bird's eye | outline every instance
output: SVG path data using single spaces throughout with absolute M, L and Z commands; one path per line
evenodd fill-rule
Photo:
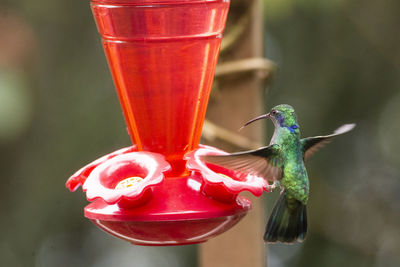
M 278 112 L 276 110 L 272 110 L 271 113 L 272 115 L 276 115 Z

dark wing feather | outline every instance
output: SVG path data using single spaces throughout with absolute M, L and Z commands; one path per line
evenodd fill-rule
M 280 180 L 282 175 L 281 166 L 281 161 L 279 157 L 279 145 L 271 145 L 256 150 L 234 153 L 227 155 L 214 155 L 202 156 L 201 159 L 208 163 L 214 164 L 222 167 L 243 173 L 256 175 L 262 177 L 267 180 L 271 181 Z
M 329 135 L 323 136 L 310 137 L 301 139 L 302 150 L 304 154 L 304 158 L 306 159 L 312 155 L 318 150 L 325 145 L 331 141 L 333 137 L 343 134 L 350 131 L 351 130 L 355 127 L 355 124 L 345 124 L 340 127 L 334 131 L 334 133 Z

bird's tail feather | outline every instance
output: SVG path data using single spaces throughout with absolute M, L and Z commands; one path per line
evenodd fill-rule
M 305 239 L 307 231 L 307 226 L 306 205 L 296 200 L 290 200 L 290 204 L 286 197 L 286 193 L 287 192 L 283 191 L 274 207 L 266 227 L 266 231 L 264 237 L 264 241 L 272 243 L 276 242 L 291 243 L 298 241 L 302 241 Z

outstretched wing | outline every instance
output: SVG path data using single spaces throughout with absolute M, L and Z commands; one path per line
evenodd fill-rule
M 275 144 L 255 150 L 234 153 L 227 155 L 213 155 L 203 156 L 200 158 L 206 162 L 220 166 L 229 169 L 243 173 L 256 175 L 262 177 L 267 180 L 271 181 L 280 180 L 282 176 L 281 166 L 282 162 L 279 156 L 280 146 Z
M 323 136 L 310 137 L 301 139 L 301 145 L 304 156 L 305 160 L 306 159 L 316 152 L 319 149 L 331 141 L 333 137 L 343 134 L 352 130 L 355 126 L 355 124 L 345 124 L 340 127 L 334 131 L 334 133 L 329 135 Z

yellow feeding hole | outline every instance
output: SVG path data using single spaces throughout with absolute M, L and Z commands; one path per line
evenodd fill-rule
M 143 182 L 143 178 L 134 176 L 136 177 L 130 177 L 120 181 L 116 186 L 115 189 L 122 189 L 130 187 L 135 185 L 136 184 L 141 182 L 142 180 Z
M 220 173 L 218 173 L 219 175 L 225 178 L 227 178 L 232 179 L 232 178 L 224 174 Z

